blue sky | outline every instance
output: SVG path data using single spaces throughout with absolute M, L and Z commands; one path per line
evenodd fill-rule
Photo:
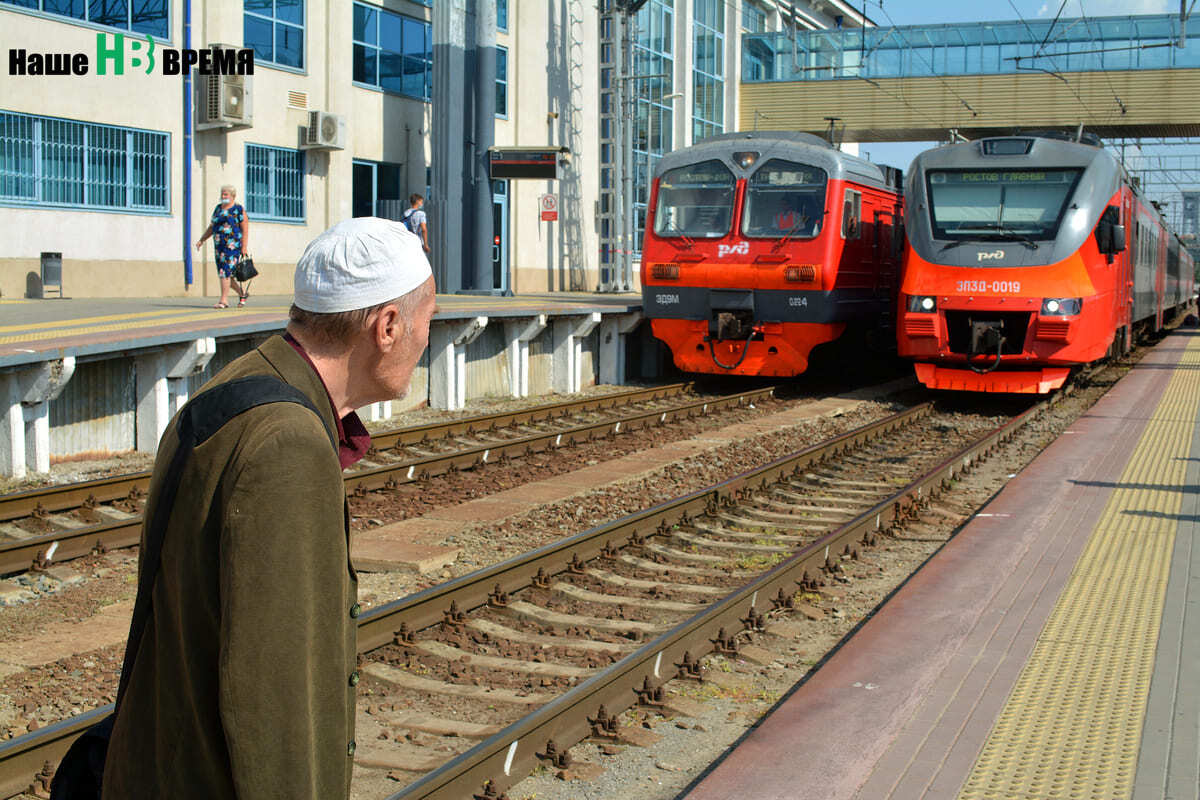
M 867 0 L 865 14 L 879 26 L 935 24 L 965 22 L 1026 19 L 1053 19 L 1063 0 L 927 0 Z M 1068 0 L 1061 16 L 1065 18 L 1084 16 L 1110 16 L 1140 14 L 1179 13 L 1179 0 Z M 914 156 L 935 143 L 872 143 L 862 145 L 861 150 L 869 155 L 872 161 L 907 169 Z M 862 8 L 861 0 L 851 0 L 857 8 Z

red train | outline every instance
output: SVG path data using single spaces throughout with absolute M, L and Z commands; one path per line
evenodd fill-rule
M 687 372 L 791 377 L 806 371 L 813 347 L 840 337 L 849 325 L 877 326 L 891 319 L 898 278 L 901 204 L 899 172 L 835 150 L 823 139 L 795 132 L 744 132 L 717 136 L 662 157 L 652 185 L 642 256 L 641 279 L 645 316 L 652 320 L 652 332 L 670 348 L 676 366 Z
M 1113 155 L 1101 147 L 1099 140 L 1073 141 L 1049 133 L 984 139 L 925 151 L 914 160 L 905 187 L 907 239 L 899 301 L 898 354 L 914 360 L 918 379 L 931 388 L 994 392 L 1044 393 L 1061 386 L 1073 368 L 1128 349 L 1137 329 L 1160 329 L 1166 313 L 1189 303 L 1194 274 L 1191 257 Z

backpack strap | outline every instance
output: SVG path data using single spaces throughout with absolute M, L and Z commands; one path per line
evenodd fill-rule
M 193 398 L 179 413 L 177 423 L 179 443 L 170 463 L 160 494 L 156 499 L 153 518 L 147 521 L 145 546 L 140 558 L 139 583 L 116 701 L 118 708 L 128 682 L 149 614 L 153 590 L 160 564 L 164 538 L 184 467 L 192 450 L 206 441 L 236 416 L 261 405 L 279 402 L 292 402 L 306 407 L 320 418 L 320 412 L 303 392 L 277 378 L 264 375 L 255 375 L 238 378 L 218 385 Z M 338 444 L 334 435 L 330 433 L 330 440 L 336 454 Z

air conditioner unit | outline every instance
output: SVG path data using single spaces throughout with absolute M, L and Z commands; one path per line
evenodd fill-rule
M 204 129 L 252 126 L 252 77 L 248 75 L 213 75 L 199 75 L 199 96 L 197 129 Z M 209 48 L 232 49 L 229 45 L 211 44 Z
M 346 124 L 344 116 L 323 111 L 309 111 L 309 122 L 306 130 L 302 149 L 345 149 L 346 143 Z

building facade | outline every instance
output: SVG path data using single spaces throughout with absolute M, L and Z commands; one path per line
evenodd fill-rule
M 342 218 L 368 214 L 398 218 L 411 194 L 434 194 L 430 133 L 433 119 L 433 8 L 410 0 L 103 0 L 0 0 L 0 46 L 6 60 L 0 90 L 0 198 L 7 234 L 0 243 L 0 299 L 42 296 L 42 253 L 61 253 L 63 289 L 68 296 L 211 296 L 220 292 L 210 242 L 199 253 L 191 246 L 204 232 L 223 185 L 233 185 L 251 221 L 248 247 L 260 272 L 256 292 L 290 294 L 293 265 L 310 239 Z M 554 4 L 497 1 L 495 146 L 564 147 L 559 179 L 493 181 L 496 289 L 527 292 L 635 288 L 614 283 L 607 270 L 617 249 L 636 250 L 654 164 L 662 153 L 735 126 L 744 32 L 863 24 L 848 3 L 821 0 L 797 6 L 741 0 L 660 0 L 622 5 L 565 0 Z M 613 69 L 622 52 L 630 54 L 620 77 L 628 93 L 613 97 Z M 633 221 L 622 241 L 615 238 L 621 202 Z M 544 197 L 558 200 L 558 219 L 543 220 Z M 429 226 L 463 227 L 463 220 L 430 217 Z M 246 50 L 254 51 L 252 76 L 238 69 Z M 228 48 L 215 62 L 203 51 L 216 45 Z

